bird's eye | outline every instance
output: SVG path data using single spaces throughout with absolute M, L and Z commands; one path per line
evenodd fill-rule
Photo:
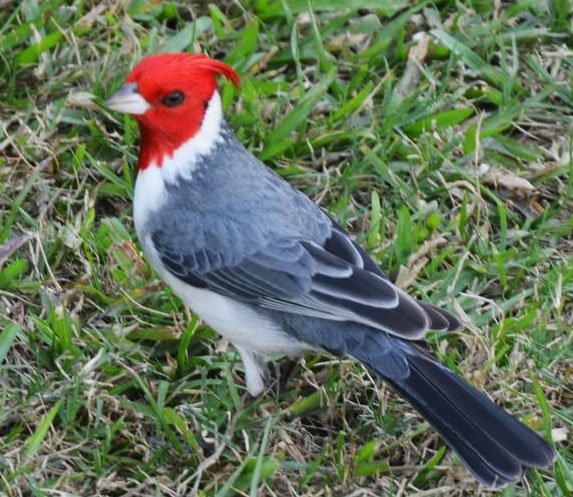
M 184 102 L 185 98 L 184 92 L 176 90 L 170 93 L 165 96 L 161 101 L 165 105 L 168 107 L 174 107 L 179 105 Z

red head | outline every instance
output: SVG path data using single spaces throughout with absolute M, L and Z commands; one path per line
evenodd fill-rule
M 199 131 L 207 105 L 217 88 L 216 75 L 221 74 L 238 87 L 240 79 L 233 69 L 224 63 L 210 58 L 203 54 L 174 53 L 151 56 L 144 59 L 135 67 L 126 80 L 126 85 L 112 96 L 106 103 L 111 109 L 133 115 L 140 125 L 141 147 L 139 159 L 139 168 L 144 169 L 154 160 L 160 166 L 163 157 L 172 155 L 174 150 L 191 138 Z

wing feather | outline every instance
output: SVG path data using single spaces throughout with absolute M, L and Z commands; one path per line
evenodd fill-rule
M 333 223 L 330 235 L 321 243 L 310 240 L 286 239 L 272 244 L 268 244 L 230 264 L 226 264 L 224 255 L 217 251 L 217 246 L 175 252 L 169 245 L 169 241 L 159 230 L 153 234 L 153 240 L 160 258 L 165 267 L 177 277 L 190 284 L 204 286 L 229 297 L 276 311 L 294 313 L 338 321 L 342 320 L 359 322 L 405 338 L 414 339 L 421 338 L 433 324 L 438 329 L 451 329 L 452 322 L 439 310 L 430 306 L 422 305 L 396 288 L 366 253 L 339 227 Z M 226 232 L 225 239 L 231 236 Z

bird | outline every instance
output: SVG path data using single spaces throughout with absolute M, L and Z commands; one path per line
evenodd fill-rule
M 137 121 L 141 137 L 133 202 L 134 226 L 142 248 L 153 268 L 191 310 L 235 347 L 243 362 L 247 393 L 254 397 L 261 395 L 269 383 L 268 356 L 282 355 L 293 359 L 311 352 L 353 359 L 374 372 L 424 417 L 454 451 L 477 480 L 487 488 L 499 488 L 522 479 L 525 468 L 547 468 L 555 458 L 555 450 L 545 439 L 500 407 L 421 346 L 427 331 L 456 331 L 461 323 L 452 313 L 415 298 L 397 287 L 358 243 L 324 210 L 256 157 L 240 143 L 224 116 L 217 78 L 222 76 L 239 88 L 240 78 L 230 65 L 201 53 L 165 53 L 145 57 L 133 68 L 122 87 L 104 102 L 110 110 L 131 115 Z

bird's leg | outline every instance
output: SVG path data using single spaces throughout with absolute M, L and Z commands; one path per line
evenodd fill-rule
M 280 366 L 278 370 L 278 392 L 279 398 L 288 388 L 288 382 L 295 368 L 299 361 L 290 357 L 285 357 L 281 362 Z
M 253 398 L 260 396 L 264 391 L 270 382 L 270 373 L 266 362 L 263 356 L 241 346 L 234 344 L 235 347 L 239 353 L 244 364 L 246 385 L 248 394 Z

